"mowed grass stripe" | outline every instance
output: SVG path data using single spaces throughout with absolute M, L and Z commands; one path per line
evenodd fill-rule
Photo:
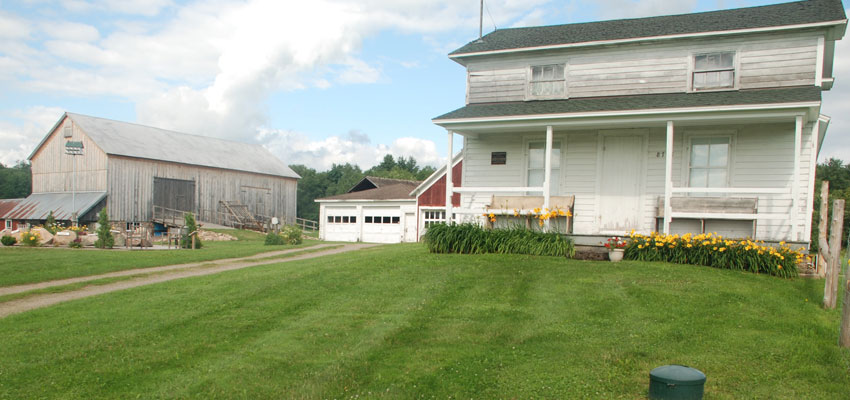
M 0 322 L 4 346 L 0 346 L 0 397 L 155 398 L 346 398 L 356 395 L 369 398 L 465 397 L 470 398 L 639 398 L 646 395 L 649 370 L 658 365 L 678 363 L 695 366 L 708 374 L 707 398 L 842 398 L 850 384 L 850 353 L 835 346 L 839 313 L 818 308 L 822 281 L 786 280 L 716 269 L 655 263 L 624 262 L 617 264 L 566 260 L 562 258 L 495 255 L 469 256 L 428 254 L 421 245 L 398 245 L 182 280 L 100 296 L 6 318 Z

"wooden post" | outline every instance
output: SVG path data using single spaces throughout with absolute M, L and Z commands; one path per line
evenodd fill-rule
M 829 213 L 828 205 L 829 181 L 822 181 L 821 196 L 821 200 L 818 242 L 818 258 L 817 273 L 823 277 L 827 274 L 828 262 L 829 246 L 827 240 L 828 217 Z
M 192 245 L 192 250 L 194 250 L 197 248 L 195 247 L 196 241 L 197 231 L 195 231 L 194 233 L 193 231 L 191 238 L 192 236 L 191 247 Z
M 829 269 L 826 278 L 824 297 L 824 307 L 828 309 L 835 309 L 837 300 L 837 291 L 839 282 L 840 266 L 840 254 L 843 229 L 844 205 L 844 199 L 838 199 L 833 202 L 832 218 L 832 222 L 830 230 L 829 255 L 828 265 Z
M 839 343 L 840 347 L 850 347 L 850 266 L 846 266 L 845 269 L 844 280 L 845 278 L 844 287 L 844 291 L 842 309 L 842 315 L 839 336 Z

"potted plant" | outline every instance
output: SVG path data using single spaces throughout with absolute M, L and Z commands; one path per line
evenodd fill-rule
M 614 262 L 618 262 L 622 260 L 624 255 L 624 249 L 627 243 L 623 238 L 619 237 L 610 237 L 603 245 L 609 250 L 608 255 L 610 261 Z

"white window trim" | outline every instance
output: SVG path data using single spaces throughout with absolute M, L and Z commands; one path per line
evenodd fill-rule
M 567 61 L 562 63 L 553 63 L 529 65 L 527 68 L 526 93 L 526 100 L 558 99 L 564 99 L 568 98 L 566 79 L 568 72 L 568 65 Z M 563 87 L 563 95 L 557 95 L 541 96 L 532 94 L 533 74 L 533 67 L 540 67 L 549 66 L 552 65 L 563 65 L 564 74 L 561 80 Z M 560 80 L 554 80 L 551 82 L 556 82 Z
M 729 153 L 727 159 L 727 176 L 726 187 L 732 187 L 733 175 L 733 167 L 735 158 L 737 143 L 737 130 L 696 130 L 687 132 L 682 135 L 683 139 L 683 156 L 681 172 L 683 187 L 691 188 L 690 181 L 690 174 L 691 164 L 690 164 L 693 139 L 711 138 L 720 137 L 725 137 L 729 138 Z
M 557 148 L 560 150 L 560 156 L 558 160 L 553 159 L 552 167 L 554 167 L 556 161 L 560 172 L 557 183 L 558 195 L 563 195 L 565 187 L 563 183 L 565 180 L 565 148 L 566 136 L 553 136 L 553 150 Z M 543 142 L 545 149 L 546 136 L 538 136 L 528 136 L 523 138 L 523 147 L 522 182 L 525 187 L 529 187 L 528 178 L 529 152 L 529 144 L 532 142 Z M 534 196 L 542 196 L 542 193 L 535 193 Z M 552 196 L 557 195 L 553 193 Z
M 7 229 L 11 230 L 12 228 L 12 220 L 8 219 L 6 219 L 5 222 L 5 229 Z
M 724 48 L 720 49 L 716 49 L 693 51 L 689 53 L 688 63 L 687 86 L 687 92 L 692 93 L 697 93 L 721 91 L 728 91 L 739 90 L 740 86 L 740 79 L 741 65 L 740 60 L 741 52 L 740 48 Z M 694 86 L 693 78 L 695 71 L 695 56 L 714 53 L 722 53 L 724 52 L 730 52 L 734 54 L 733 71 L 733 86 L 731 87 L 700 89 L 695 89 Z

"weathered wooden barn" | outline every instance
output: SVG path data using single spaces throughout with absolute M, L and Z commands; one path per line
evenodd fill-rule
M 93 221 L 99 209 L 106 205 L 111 221 L 148 222 L 154 219 L 154 209 L 194 212 L 200 221 L 219 222 L 229 213 L 228 206 L 245 210 L 256 216 L 274 217 L 293 223 L 296 215 L 296 189 L 299 176 L 285 164 L 261 146 L 175 132 L 152 127 L 71 113 L 65 113 L 30 155 L 33 177 L 33 193 L 10 213 L 17 220 L 32 221 L 43 220 L 47 215 L 37 215 L 21 206 L 28 203 L 31 210 L 38 209 L 47 213 L 49 207 L 59 219 L 69 220 L 75 211 L 82 222 Z M 81 155 L 69 155 L 69 148 L 82 145 Z M 77 193 L 72 201 L 68 195 L 72 192 Z

